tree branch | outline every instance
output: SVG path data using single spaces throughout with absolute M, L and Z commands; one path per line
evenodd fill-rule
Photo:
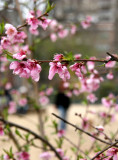
M 58 153 L 52 145 L 53 144 L 51 144 L 46 140 L 39 135 L 27 128 L 21 126 L 17 124 L 7 121 L 0 117 L 0 121 L 1 121 L 5 124 L 7 124 L 11 127 L 16 127 L 31 134 L 36 138 L 39 139 L 44 143 L 49 146 L 51 150 L 55 153 L 59 160 L 63 160 L 62 159 Z
M 97 155 L 95 156 L 90 160 L 93 160 L 99 156 L 101 154 L 113 146 L 114 146 L 118 143 L 118 139 L 117 141 L 106 148 L 98 153 L 99 154 L 95 154 Z
M 78 130 L 93 138 L 105 144 L 112 145 L 112 144 L 97 137 L 93 135 L 86 131 L 85 131 L 77 126 L 69 122 L 64 119 L 53 113 L 52 114 L 52 115 L 61 120 L 73 127 L 77 130 Z M 116 144 L 115 147 L 118 147 Z

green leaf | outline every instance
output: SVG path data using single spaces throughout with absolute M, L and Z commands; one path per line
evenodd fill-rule
M 14 157 L 13 156 L 12 148 L 11 146 L 9 151 L 8 151 L 5 149 L 2 150 L 8 155 L 10 159 Z
M 81 155 L 77 155 L 77 160 L 80 160 L 81 158 L 85 158 Z
M 3 149 L 4 152 L 8 155 L 9 155 L 9 152 L 7 150 Z
M 10 156 L 11 158 L 13 154 L 12 151 L 12 147 L 10 147 L 10 153 L 9 151 Z
M 27 142 L 29 139 L 30 133 L 26 133 L 28 134 L 24 135 Z
M 0 160 L 4 160 L 4 155 L 3 154 L 0 156 Z
M 24 144 L 24 149 L 27 153 L 29 151 L 29 147 L 31 147 L 27 144 L 25 146 Z
M 96 142 L 96 147 L 95 152 L 97 152 L 101 151 L 101 146 L 97 143 Z
M 18 61 L 12 57 L 12 56 L 7 54 L 6 58 L 8 58 L 6 59 L 11 62 L 14 61 Z
M 64 60 L 66 60 L 73 61 L 74 59 L 73 53 L 71 52 L 67 52 L 69 53 L 65 52 Z
M 16 59 L 14 59 L 12 53 L 8 52 L 7 50 L 3 50 L 3 53 L 6 54 L 6 57 L 8 61 L 19 61 Z
M 8 132 L 12 131 L 10 129 L 10 128 L 9 124 L 8 124 L 5 126 Z
M 57 145 L 58 148 L 62 148 L 62 146 L 64 139 L 62 138 L 58 138 L 60 139 L 55 139 L 55 141 Z
M 3 34 L 4 30 L 4 23 L 3 21 L 0 25 L 0 34 Z
M 71 147 L 71 149 L 75 154 L 77 152 L 77 148 L 73 147 Z
M 49 0 L 48 0 L 47 5 L 46 13 L 48 13 L 55 7 L 54 4 L 50 4 Z
M 16 129 L 15 132 L 21 139 L 22 137 L 22 136 L 19 131 L 20 130 Z
M 5 120 L 9 119 L 8 118 L 8 109 L 6 107 L 3 111 L 3 115 Z
M 88 155 L 89 153 L 89 151 L 87 150 L 85 150 L 85 154 Z

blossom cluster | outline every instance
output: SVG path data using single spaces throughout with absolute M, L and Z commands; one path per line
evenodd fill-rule
M 59 24 L 56 20 L 52 20 L 49 25 L 50 33 L 51 31 L 50 38 L 52 42 L 54 42 L 59 38 L 63 39 L 64 38 L 68 36 L 69 34 L 74 35 L 76 33 L 77 29 L 76 25 L 73 24 L 65 28 L 62 24 Z
M 38 27 L 39 26 L 43 28 L 45 31 L 46 29 L 49 25 L 51 21 L 51 19 L 47 19 L 46 17 L 42 16 L 42 12 L 39 10 L 37 10 L 36 15 L 34 11 L 30 11 L 28 14 L 26 21 L 30 27 L 29 29 L 30 33 L 35 34 L 33 35 L 38 35 L 39 34 Z
M 43 160 L 51 160 L 51 158 L 54 158 L 54 154 L 53 156 L 50 152 L 44 152 L 40 154 L 40 158 Z M 57 148 L 56 150 L 58 154 L 59 154 L 62 159 L 63 160 L 70 160 L 70 157 L 69 159 L 66 155 L 65 157 L 64 151 L 60 148 Z

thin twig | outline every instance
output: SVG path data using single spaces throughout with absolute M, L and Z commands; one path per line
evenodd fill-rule
M 75 129 L 80 131 L 93 138 L 105 144 L 112 145 L 112 144 L 97 137 L 93 135 L 86 131 L 85 131 L 77 126 L 71 123 L 60 117 L 54 113 L 51 114 L 53 115 L 57 118 L 60 119 L 71 126 L 75 128 Z M 114 145 L 117 147 L 118 147 L 118 145 Z
M 58 153 L 52 145 L 53 144 L 51 144 L 45 139 L 41 137 L 41 136 L 29 129 L 14 123 L 7 121 L 0 117 L 0 121 L 1 121 L 5 124 L 7 124 L 11 127 L 16 127 L 29 133 L 32 134 L 35 138 L 39 139 L 44 143 L 49 146 L 51 150 L 55 153 L 58 158 L 58 159 L 62 160 L 62 159 Z
M 118 143 L 118 139 L 117 141 L 109 146 L 103 150 L 101 151 L 92 158 L 91 160 L 93 160 L 99 156 L 101 154 L 113 146 L 114 146 Z
M 85 156 L 89 158 L 90 160 L 90 157 L 84 153 L 85 152 L 81 150 L 80 147 L 79 147 L 73 143 L 70 139 L 64 136 L 63 137 L 64 139 L 77 149 Z

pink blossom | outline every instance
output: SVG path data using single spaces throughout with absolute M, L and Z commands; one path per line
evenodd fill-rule
M 74 89 L 73 92 L 74 95 L 77 96 L 80 94 L 80 91 L 76 89 Z
M 40 77 L 40 73 L 42 69 L 40 65 L 36 62 L 32 60 L 29 59 L 28 62 L 28 66 L 30 70 L 30 75 L 34 81 L 37 81 L 35 82 L 39 81 Z
M 109 73 L 108 73 L 106 77 L 108 78 L 106 79 L 112 80 L 114 77 L 113 73 L 111 72 Z
M 71 28 L 71 33 L 72 35 L 76 33 L 77 29 L 78 28 L 74 25 L 72 25 Z
M 107 113 L 105 112 L 100 112 L 99 114 L 102 118 L 106 118 L 107 117 Z
M 7 154 L 5 155 L 4 156 L 4 160 L 10 160 L 10 158 Z
M 64 155 L 64 151 L 60 148 L 57 148 L 56 151 L 58 152 L 61 157 L 65 156 Z
M 67 93 L 66 91 L 66 95 L 69 97 L 72 97 L 72 93 L 73 92 L 69 91 Z
M 43 96 L 39 98 L 39 103 L 43 106 L 47 105 L 49 102 L 49 100 L 47 96 Z
M 39 10 L 38 9 L 36 13 L 39 18 L 42 14 L 43 13 Z
M 59 138 L 64 136 L 65 134 L 65 130 L 61 129 L 62 130 L 58 130 L 58 136 Z
M 13 43 L 23 43 L 25 41 L 23 40 L 27 38 L 27 37 L 26 33 L 22 31 L 20 32 L 16 32 L 18 33 L 14 36 Z
M 18 104 L 21 106 L 25 106 L 27 103 L 27 99 L 25 98 L 23 98 L 19 100 Z
M 104 131 L 104 127 L 100 125 L 95 127 L 98 131 L 103 132 Z
M 117 111 L 118 113 L 118 104 L 116 104 L 115 107 L 115 111 Z
M 10 40 L 6 37 L 2 37 L 1 41 L 1 45 L 3 49 L 10 49 L 8 48 L 12 45 L 11 44 Z
M 66 66 L 63 66 L 62 69 L 62 75 L 61 73 L 60 78 L 64 79 L 63 80 L 63 81 L 67 81 L 65 80 L 70 79 L 70 74 Z
M 28 153 L 24 151 L 22 152 L 20 152 L 16 153 L 17 159 L 18 160 L 29 160 L 30 158 L 30 157 L 29 153 Z
M 115 119 L 115 116 L 111 114 L 107 114 L 106 112 L 100 112 L 99 115 L 100 116 L 103 118 L 107 118 L 112 121 L 116 120 Z
M 49 25 L 51 21 L 50 19 L 47 19 L 43 17 L 43 20 L 42 18 L 40 22 L 39 20 L 39 24 L 45 31 Z
M 58 33 L 59 38 L 64 38 L 68 35 L 69 31 L 66 29 L 62 30 L 61 29 Z
M 24 60 L 22 59 L 26 58 L 26 52 L 22 50 L 21 51 L 13 55 L 13 58 L 20 60 Z
M 78 77 L 79 78 L 83 78 L 83 75 L 80 68 L 78 68 L 75 73 Z
M 81 63 L 76 63 L 72 65 L 71 64 L 70 68 L 72 71 L 76 71 L 79 67 L 80 69 L 82 65 Z
M 93 92 L 91 91 L 95 91 L 99 88 L 100 84 L 101 81 L 99 77 L 97 78 L 96 79 L 92 73 L 90 77 L 86 79 L 86 83 L 88 91 Z
M 0 126 L 0 136 L 3 136 L 4 134 L 4 130 L 2 126 Z
M 61 30 L 59 31 L 63 30 L 63 25 L 62 24 L 58 24 L 58 30 Z
M 110 107 L 113 105 L 113 100 L 108 97 L 109 98 L 104 98 L 103 96 L 102 100 L 101 100 L 103 105 L 109 108 Z
M 0 46 L 0 56 L 3 52 L 3 49 L 1 45 Z
M 53 155 L 48 152 L 44 152 L 40 154 L 40 158 L 42 158 L 42 160 L 50 160 L 50 159 L 52 156 Z
M 83 118 L 82 121 L 82 127 L 83 129 L 87 129 L 89 126 L 88 119 L 87 118 Z
M 105 158 L 104 159 L 104 154 L 102 154 L 98 155 L 95 159 L 96 160 L 102 160 L 100 159 L 109 160 Z M 95 153 L 98 154 L 100 152 Z
M 32 29 L 37 29 L 39 24 L 39 21 L 36 17 L 35 19 L 34 13 L 35 12 L 31 11 L 28 16 L 27 21 L 28 25 L 30 25 Z
M 1 63 L 2 62 L 8 62 L 6 57 L 2 56 L 0 58 Z
M 10 94 L 14 95 L 18 95 L 19 97 L 19 93 L 16 89 L 12 89 L 10 92 Z
M 22 45 L 22 50 L 25 51 L 29 56 L 31 53 L 31 52 L 28 45 L 24 45 L 23 47 Z
M 28 67 L 27 62 L 21 62 L 15 61 L 10 64 L 10 69 L 13 69 L 13 74 L 19 75 L 20 77 L 29 78 L 30 76 L 30 69 Z
M 29 153 L 25 152 L 21 152 L 20 156 L 21 154 L 21 159 L 24 160 L 29 160 L 29 156 L 30 158 Z
M 91 26 L 92 17 L 91 16 L 87 16 L 85 20 L 81 22 L 82 27 L 85 29 L 86 29 Z
M 9 82 L 7 82 L 5 86 L 5 89 L 8 90 L 12 88 L 12 84 Z
M 58 73 L 59 75 L 60 76 L 61 76 L 63 71 L 62 66 L 63 65 L 59 62 L 50 62 L 49 64 L 50 66 L 48 79 L 51 80 L 52 80 L 55 74 Z
M 117 157 L 118 149 L 116 148 L 109 148 L 107 151 L 107 156 L 109 156 L 113 158 L 113 160 L 118 160 L 118 155 Z
M 64 160 L 70 160 L 68 157 L 64 156 L 63 159 Z
M 45 92 L 44 91 L 40 91 L 39 96 L 44 96 L 45 94 Z
M 64 88 L 68 88 L 70 84 L 69 82 L 64 82 L 63 85 Z
M 5 32 L 10 39 L 11 39 L 17 34 L 17 30 L 16 29 L 13 25 L 9 24 L 5 24 L 5 26 L 6 32 Z
M 34 29 L 30 27 L 29 29 L 30 33 L 36 36 L 39 35 L 39 31 L 36 29 Z
M 80 59 L 81 55 L 82 54 L 75 54 L 74 56 L 76 60 Z
M 14 101 L 10 101 L 9 104 L 8 113 L 11 114 L 16 113 L 16 103 Z
M 55 33 L 51 33 L 50 36 L 51 41 L 54 42 L 57 40 L 57 35 Z
M 5 64 L 1 64 L 0 69 L 1 72 L 5 72 L 6 70 L 7 69 Z
M 49 26 L 51 30 L 55 30 L 57 28 L 58 24 L 59 23 L 55 20 L 51 20 L 50 24 L 49 25 Z
M 95 103 L 93 102 L 97 101 L 97 96 L 96 98 L 95 94 L 91 93 L 87 96 L 87 98 L 91 103 Z
M 115 66 L 116 62 L 114 61 L 110 61 L 104 65 L 106 66 L 104 67 L 109 68 L 113 68 Z
M 63 57 L 63 54 L 56 54 L 55 56 L 54 54 L 54 59 L 55 61 L 59 61 L 63 59 L 64 55 Z
M 52 94 L 54 90 L 54 89 L 50 87 L 51 88 L 47 88 L 46 91 L 46 95 L 48 95 L 48 96 Z
M 110 61 L 106 63 L 105 66 L 107 68 L 113 68 L 115 66 L 116 62 L 114 61 Z M 112 57 L 108 56 L 106 58 L 107 60 L 111 60 L 109 59 Z
M 95 62 L 88 61 L 87 64 L 88 70 L 90 70 L 90 71 L 94 69 L 95 65 Z

